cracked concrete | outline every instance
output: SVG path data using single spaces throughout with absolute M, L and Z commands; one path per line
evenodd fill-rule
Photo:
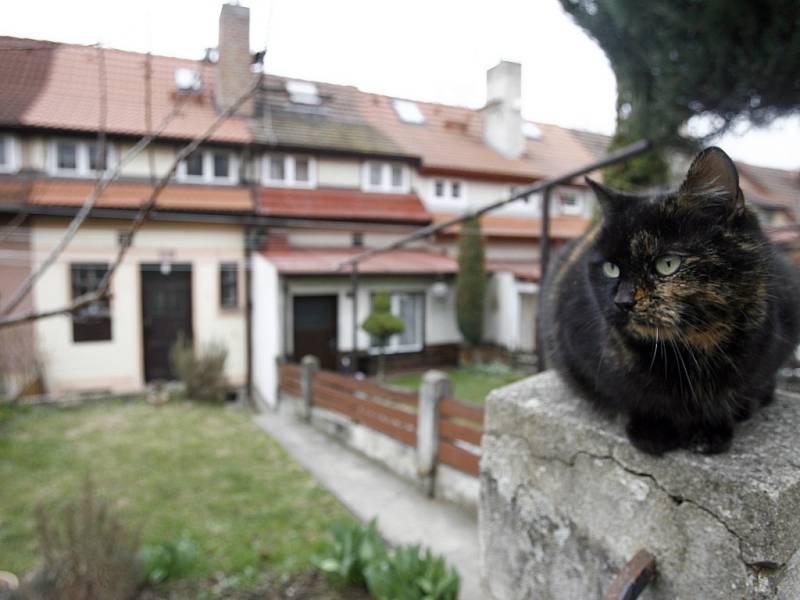
M 594 413 L 553 373 L 545 373 L 495 392 L 489 398 L 483 449 L 480 529 L 484 567 L 484 595 L 488 598 L 598 598 L 625 562 L 642 546 L 652 551 L 659 561 L 660 577 L 644 598 L 800 598 L 800 473 L 795 465 L 800 463 L 800 397 L 781 393 L 774 404 L 739 429 L 730 453 L 712 458 L 680 451 L 659 459 L 641 454 L 628 443 L 620 423 Z

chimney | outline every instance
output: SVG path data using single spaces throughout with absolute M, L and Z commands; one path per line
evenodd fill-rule
M 525 141 L 522 130 L 521 103 L 521 65 L 514 62 L 502 61 L 487 71 L 487 103 L 483 110 L 484 115 L 483 138 L 486 143 L 496 151 L 507 158 L 515 159 L 523 155 L 525 148 Z
M 214 90 L 214 97 L 218 108 L 224 110 L 239 98 L 250 86 L 254 75 L 251 70 L 251 58 L 249 42 L 250 18 L 250 9 L 235 3 L 225 3 L 221 8 L 219 24 L 218 57 Z M 254 103 L 252 97 L 240 107 L 239 114 L 252 115 Z

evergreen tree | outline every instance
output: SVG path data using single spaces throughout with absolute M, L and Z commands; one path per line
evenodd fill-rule
M 379 349 L 378 376 L 379 380 L 383 380 L 385 372 L 385 347 L 388 343 L 390 337 L 403 332 L 405 328 L 403 321 L 391 313 L 391 307 L 390 296 L 386 290 L 381 290 L 374 296 L 371 313 L 362 324 L 362 329 L 372 336 L 378 343 Z
M 800 37 L 796 33 L 800 23 L 800 4 L 794 0 L 761 0 L 753 2 L 733 2 L 726 0 L 560 0 L 563 7 L 586 32 L 597 41 L 608 57 L 617 80 L 617 129 L 611 148 L 643 138 L 652 139 L 660 149 L 608 170 L 605 181 L 611 185 L 627 188 L 665 182 L 668 172 L 663 150 L 666 146 L 694 150 L 741 119 L 762 126 L 780 116 L 795 113 L 800 106 Z M 701 135 L 688 132 L 685 124 L 695 115 L 705 116 L 710 129 Z
M 458 327 L 465 340 L 474 347 L 481 343 L 483 335 L 484 309 L 486 286 L 486 280 L 484 243 L 478 218 L 472 218 L 462 223 L 460 232 L 458 262 L 459 267 L 456 282 L 456 306 Z

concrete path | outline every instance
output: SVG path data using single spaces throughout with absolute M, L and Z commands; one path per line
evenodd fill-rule
M 443 555 L 449 564 L 456 567 L 461 576 L 461 600 L 480 600 L 479 573 L 479 554 L 476 518 L 455 505 L 423 496 L 409 483 L 399 478 L 373 462 L 295 418 L 287 409 L 274 413 L 265 413 L 254 417 L 254 421 L 281 444 L 287 453 L 314 476 L 322 486 L 329 490 L 359 519 L 365 522 L 376 516 L 382 536 L 392 544 L 420 543 Z

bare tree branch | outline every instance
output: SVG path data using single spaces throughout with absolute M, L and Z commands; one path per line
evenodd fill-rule
M 177 153 L 169 169 L 158 182 L 147 199 L 142 205 L 123 238 L 116 257 L 95 291 L 77 298 L 70 304 L 61 308 L 48 311 L 38 312 L 33 311 L 0 319 L 0 328 L 20 323 L 63 314 L 72 313 L 91 303 L 108 297 L 111 280 L 117 268 L 121 263 L 125 255 L 132 244 L 136 234 L 153 209 L 160 194 L 169 184 L 179 164 L 202 144 L 208 140 L 224 122 L 246 102 L 255 91 L 260 88 L 264 74 L 260 74 L 246 91 L 211 123 L 202 134 L 196 137 Z

